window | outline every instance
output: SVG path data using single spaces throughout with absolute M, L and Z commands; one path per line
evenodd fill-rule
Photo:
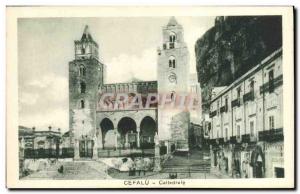
M 174 43 L 176 40 L 176 34 L 173 32 L 171 32 L 169 36 L 169 42 Z
M 237 125 L 237 138 L 241 137 L 240 136 L 240 125 Z
M 229 111 L 228 110 L 228 97 L 226 97 L 225 100 L 225 112 Z
M 252 120 L 250 123 L 250 136 L 253 137 L 254 135 L 254 123 Z
M 237 98 L 239 101 L 241 94 L 241 88 L 239 88 L 241 87 L 237 88 Z
M 250 85 L 250 92 L 254 92 L 254 80 L 251 80 Z
M 274 90 L 274 72 L 275 71 L 271 70 L 269 72 L 269 91 L 271 94 Z
M 270 130 L 274 129 L 274 116 L 270 116 L 269 119 L 269 128 Z
M 81 109 L 85 108 L 85 104 L 84 100 L 81 100 L 80 103 L 80 107 Z
M 171 56 L 169 59 L 169 67 L 171 68 L 175 68 L 176 66 L 176 61 L 174 56 Z
M 84 66 L 82 65 L 80 65 L 79 70 L 79 75 L 81 76 L 85 76 L 86 74 L 86 70 Z
M 85 49 L 83 47 L 81 50 L 81 54 L 85 54 Z
M 227 141 L 228 137 L 228 128 L 225 128 L 225 138 Z
M 221 114 L 220 113 L 220 101 L 218 99 L 217 104 L 217 115 Z
M 83 82 L 81 82 L 80 85 L 80 93 L 83 94 L 86 92 L 86 84 Z

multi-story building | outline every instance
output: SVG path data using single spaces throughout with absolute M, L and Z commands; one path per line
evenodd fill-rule
M 232 176 L 243 177 L 284 177 L 283 152 L 283 118 L 282 120 L 283 109 L 282 105 L 283 101 L 282 84 L 283 84 L 282 65 L 282 49 L 280 48 L 263 60 L 257 65 L 227 87 L 215 95 L 212 99 L 210 105 L 211 131 L 210 129 L 211 165 L 219 170 Z

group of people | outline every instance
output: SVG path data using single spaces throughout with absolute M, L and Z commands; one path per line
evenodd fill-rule
M 129 170 L 129 176 L 139 176 L 144 175 L 145 177 L 147 170 L 148 172 L 151 168 L 151 160 L 149 158 L 145 158 L 139 157 L 140 158 L 135 158 L 131 160 L 132 162 L 130 163 Z

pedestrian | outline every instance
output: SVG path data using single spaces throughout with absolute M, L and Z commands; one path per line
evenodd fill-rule
M 142 166 L 141 161 L 138 157 L 135 161 L 136 170 L 138 171 L 138 176 L 140 176 L 141 171 L 142 167 L 141 164 Z
M 145 177 L 146 174 L 146 163 L 143 158 L 140 159 L 141 163 L 141 170 L 143 173 Z

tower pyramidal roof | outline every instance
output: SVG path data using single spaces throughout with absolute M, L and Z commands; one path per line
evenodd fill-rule
M 174 16 L 172 16 L 169 21 L 167 25 L 168 26 L 174 26 L 178 25 L 178 23 Z
M 93 41 L 93 39 L 89 31 L 89 27 L 87 24 L 84 29 L 84 31 L 81 39 L 82 41 L 85 40 L 90 41 L 88 40 Z

